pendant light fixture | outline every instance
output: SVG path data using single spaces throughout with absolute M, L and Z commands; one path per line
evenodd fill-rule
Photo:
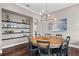
M 48 13 L 47 3 L 43 4 L 45 5 L 45 8 L 41 11 L 43 12 L 40 12 L 41 17 L 41 21 L 44 21 L 42 20 L 47 21 L 48 21 L 48 17 L 50 16 Z

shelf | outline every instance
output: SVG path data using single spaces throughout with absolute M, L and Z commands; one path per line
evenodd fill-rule
M 29 29 L 31 28 L 27 28 L 15 27 L 2 27 L 4 30 L 4 28 L 11 29 Z
M 25 36 L 27 35 L 19 37 L 7 38 L 1 40 L 6 40 L 15 39 L 20 38 L 29 37 L 31 36 Z
M 32 32 L 32 22 L 33 22 L 33 20 L 32 17 L 30 17 L 26 15 L 22 15 L 12 11 L 6 10 L 5 9 L 2 10 L 2 19 L 1 22 L 2 22 L 2 25 L 1 28 L 2 28 L 2 33 L 1 34 L 2 34 L 2 41 L 5 41 L 5 42 L 10 42 L 11 39 L 12 41 L 16 41 L 12 43 L 15 43 L 17 41 L 17 42 L 20 42 L 21 39 L 23 41 L 23 39 L 26 39 L 27 40 L 27 38 L 32 36 L 32 33 L 31 32 Z M 11 44 L 11 43 L 9 45 Z M 18 40 L 18 41 L 17 40 Z M 5 44 L 4 44 L 5 45 Z
M 11 23 L 23 24 L 30 25 L 30 23 L 24 23 L 20 22 L 10 21 L 6 20 L 2 20 L 2 22 L 6 22 Z
M 6 34 L 15 34 L 26 33 L 32 33 L 30 32 L 16 32 L 12 33 L 1 33 L 5 35 Z

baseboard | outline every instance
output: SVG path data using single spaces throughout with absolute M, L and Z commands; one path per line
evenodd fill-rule
M 79 46 L 71 44 L 70 43 L 69 47 L 78 48 L 79 48 Z

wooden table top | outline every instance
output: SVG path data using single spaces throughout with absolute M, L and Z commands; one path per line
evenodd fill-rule
M 37 40 L 45 41 L 49 41 L 50 42 L 50 46 L 54 48 L 57 47 L 59 47 L 64 40 L 64 39 L 59 37 L 53 36 L 49 37 L 45 36 L 41 37 L 33 37 L 32 39 L 32 43 L 33 45 L 37 45 Z

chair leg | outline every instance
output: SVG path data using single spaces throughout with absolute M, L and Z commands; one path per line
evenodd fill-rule
M 51 52 L 52 51 L 48 50 L 48 55 L 51 56 Z
M 62 52 L 60 52 L 60 56 L 62 56 Z
M 66 51 L 66 56 L 68 56 L 68 51 Z
M 32 51 L 30 51 L 30 55 L 32 56 Z
M 35 54 L 32 50 L 30 54 L 32 55 L 30 56 L 35 56 Z
M 66 56 L 68 56 L 68 48 L 66 51 Z
M 57 56 L 60 56 L 58 54 L 57 52 Z

